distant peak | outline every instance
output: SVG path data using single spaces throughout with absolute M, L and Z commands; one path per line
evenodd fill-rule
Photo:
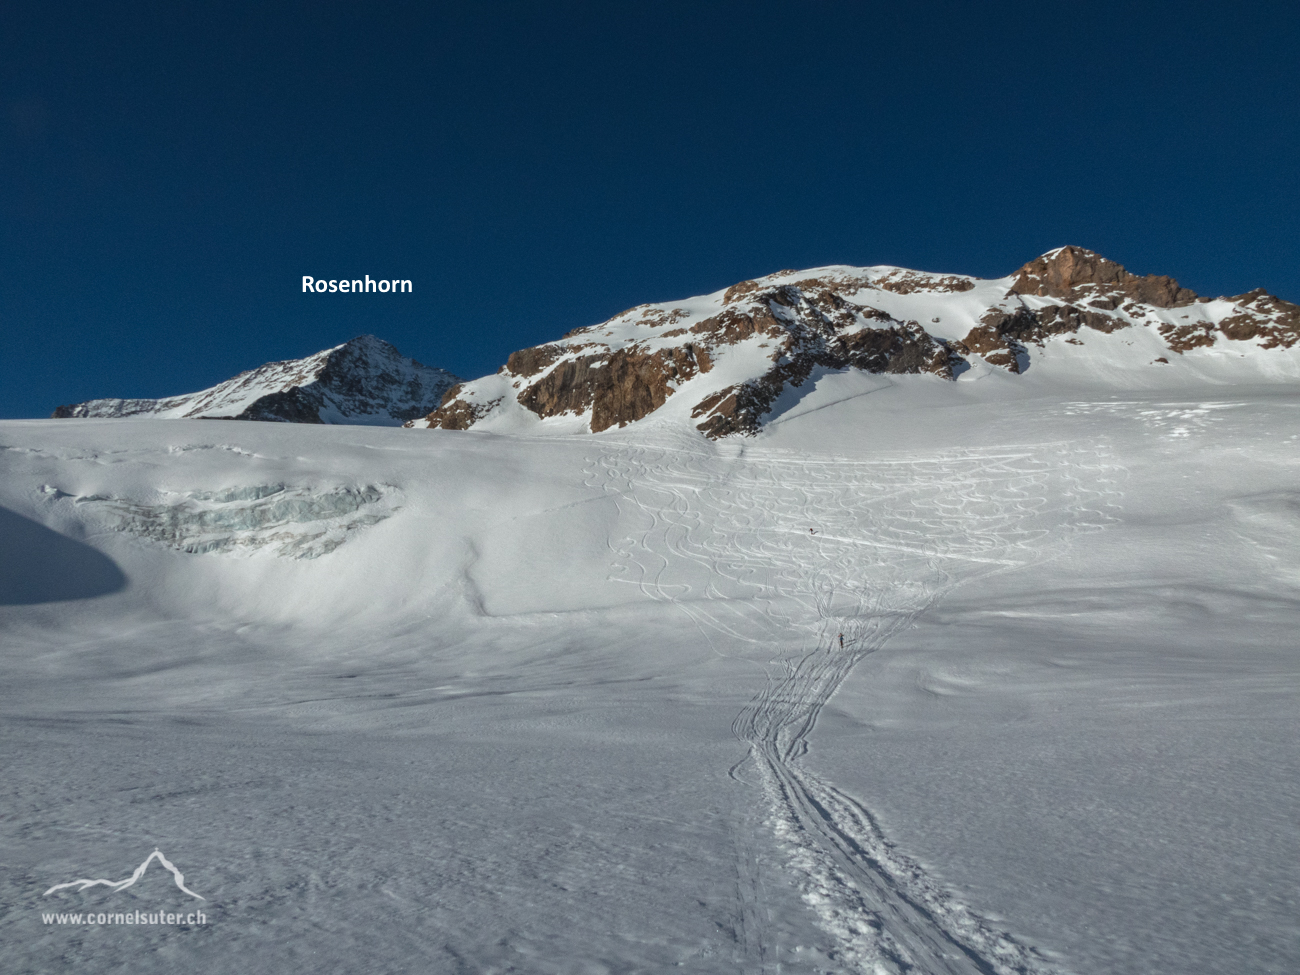
M 357 423 L 394 425 L 427 413 L 439 403 L 445 391 L 459 380 L 444 370 L 428 367 L 403 355 L 390 342 L 365 333 L 342 344 L 300 359 L 267 363 L 207 390 L 161 399 L 100 399 L 56 408 L 54 417 L 100 417 L 155 416 L 175 418 L 216 417 L 220 418 L 312 423 Z
M 371 334 L 364 334 L 355 337 L 337 348 L 367 348 L 384 350 L 400 355 L 395 347 L 390 343 Z

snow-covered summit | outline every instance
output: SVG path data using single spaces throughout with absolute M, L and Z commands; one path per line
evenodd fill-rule
M 1230 368 L 1300 378 L 1300 307 L 1258 290 L 1231 298 L 1204 299 L 1165 276 L 1139 276 L 1085 248 L 1067 246 L 1050 251 L 1005 278 L 988 279 L 883 266 L 781 271 L 701 297 L 634 307 L 598 325 L 576 329 L 558 340 L 515 352 L 496 374 L 454 387 L 437 410 L 408 426 L 596 433 L 655 416 L 689 423 L 711 438 L 757 431 L 770 417 L 785 393 L 828 371 L 906 374 L 969 382 L 993 375 L 1020 376 L 1038 363 L 1055 378 L 1088 378 L 1124 386 L 1156 383 L 1155 370 L 1186 381 Z
M 98 399 L 55 409 L 53 417 L 114 417 L 215 418 L 337 424 L 397 425 L 429 413 L 458 379 L 450 373 L 402 356 L 394 346 L 372 335 L 365 335 L 302 359 L 269 363 L 200 392 L 161 399 Z

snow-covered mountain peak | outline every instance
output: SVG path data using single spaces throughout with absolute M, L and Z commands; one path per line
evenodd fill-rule
M 1066 246 L 1055 249 L 1024 265 L 1012 278 L 1012 290 L 1018 293 L 1075 300 L 1109 298 L 1118 303 L 1126 299 L 1161 308 L 1180 307 L 1197 301 L 1199 296 L 1193 291 L 1181 287 L 1174 278 L 1158 275 L 1137 276 L 1129 272 L 1122 266 L 1087 249 L 1075 246 Z
M 757 432 L 786 392 L 827 371 L 908 374 L 946 380 L 976 380 L 995 373 L 1020 375 L 1038 362 L 1058 377 L 1143 384 L 1153 368 L 1195 373 L 1212 360 L 1247 359 L 1255 371 L 1300 375 L 1300 308 L 1260 290 L 1231 298 L 1203 299 L 1168 276 L 1138 275 L 1086 248 L 1067 246 L 1050 251 L 1005 278 L 989 279 L 884 266 L 784 270 L 690 299 L 636 306 L 596 325 L 576 329 L 557 340 L 513 353 L 497 374 L 453 387 L 437 410 L 407 425 L 462 430 L 472 427 L 519 431 L 598 432 L 655 416 L 666 421 L 688 422 L 709 437 Z
M 201 392 L 160 399 L 100 399 L 55 409 L 54 417 L 106 417 L 223 418 L 289 422 L 397 425 L 428 413 L 457 380 L 452 374 L 405 357 L 391 344 L 372 335 L 362 335 L 348 342 L 304 358 L 268 363 Z

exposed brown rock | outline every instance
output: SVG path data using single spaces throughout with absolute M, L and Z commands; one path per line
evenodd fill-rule
M 802 386 L 811 369 L 811 364 L 792 365 L 778 367 L 759 380 L 738 383 L 707 397 L 689 415 L 706 418 L 694 427 L 710 438 L 729 437 L 733 434 L 757 434 L 759 424 L 787 383 L 794 386 Z
M 1050 305 L 1035 311 L 1022 305 L 1012 310 L 996 306 L 984 314 L 980 324 L 953 346 L 962 353 L 982 355 L 992 365 L 1005 366 L 1013 372 L 1020 372 L 1026 345 L 1033 344 L 1041 347 L 1049 336 L 1064 334 L 1074 335 L 1083 326 L 1108 333 L 1128 325 L 1124 320 L 1082 307 L 1071 305 Z
M 956 344 L 957 348 L 965 354 L 977 354 L 983 356 L 1008 348 L 1006 339 L 1000 334 L 995 326 L 985 324 L 978 326 L 970 331 L 965 337 Z
M 878 373 L 929 373 L 953 379 L 954 354 L 943 344 L 931 337 L 915 322 L 880 329 L 866 328 L 835 337 L 831 342 L 798 349 L 787 347 L 788 358 L 777 352 L 774 357 L 781 360 L 765 376 L 712 393 L 693 408 L 692 417 L 705 419 L 696 427 L 711 438 L 756 432 L 763 418 L 786 385 L 800 387 L 816 366 L 840 369 L 852 367 Z
M 784 337 L 785 330 L 767 307 L 759 307 L 748 313 L 727 309 L 690 327 L 689 331 L 714 343 L 727 345 L 734 344 L 758 333 L 774 337 Z
M 1043 327 L 1037 316 L 1028 307 L 1020 306 L 1012 310 L 997 308 L 990 309 L 981 319 L 981 329 L 991 329 L 1000 336 L 1013 338 L 1018 341 L 1031 341 L 1040 340 L 1043 335 Z M 1068 325 L 1064 325 L 1057 330 L 1064 332 L 1077 330 L 1077 326 L 1071 329 Z
M 735 302 L 748 295 L 763 288 L 757 281 L 747 280 L 738 283 L 728 288 L 723 297 L 724 304 L 729 304 Z
M 689 316 L 690 312 L 686 309 L 676 308 L 669 311 L 655 308 L 651 308 L 636 319 L 636 323 L 647 325 L 651 327 L 659 327 L 673 324 Z
M 729 387 L 712 395 L 698 405 L 693 411 L 693 417 L 708 417 L 696 427 L 712 439 L 737 434 L 752 434 L 757 431 L 761 418 L 770 408 L 785 382 L 767 378 Z
M 1035 314 L 1038 324 L 1038 334 L 1029 339 L 1040 344 L 1046 335 L 1077 332 L 1080 327 L 1086 327 L 1102 332 L 1109 333 L 1121 328 L 1127 327 L 1131 324 L 1123 319 L 1108 315 L 1083 307 L 1064 305 L 1052 305 L 1038 310 Z
M 697 418 L 707 413 L 715 412 L 725 399 L 732 397 L 741 386 L 734 385 L 712 393 L 693 408 L 692 417 Z M 735 408 L 734 404 L 727 407 L 726 413 L 734 413 Z
M 604 363 L 608 357 L 604 355 L 587 355 L 563 361 L 542 379 L 528 386 L 518 397 L 519 402 L 541 417 L 549 417 L 567 413 L 583 411 L 591 405 L 594 394 L 594 382 L 599 370 L 595 367 Z
M 1220 329 L 1227 338 L 1240 341 L 1263 336 L 1268 334 L 1269 330 L 1266 324 L 1254 316 L 1243 314 L 1238 314 L 1224 319 L 1220 324 Z
M 520 403 L 542 418 L 591 410 L 591 430 L 596 433 L 615 425 L 621 426 L 642 418 L 660 407 L 673 392 L 673 384 L 688 380 L 703 368 L 696 349 L 690 345 L 651 352 L 639 347 L 602 354 L 587 355 L 563 361 L 544 377 L 524 390 L 518 397 Z
M 1011 291 L 959 342 L 938 341 L 916 322 L 899 322 L 885 312 L 851 300 L 873 288 L 904 294 L 923 291 L 966 292 L 978 283 L 966 277 L 896 270 L 871 280 L 872 271 L 837 269 L 782 285 L 772 281 L 798 277 L 796 272 L 736 284 L 724 292 L 724 308 L 694 325 L 687 309 L 639 305 L 610 321 L 569 334 L 610 333 L 615 325 L 645 326 L 635 342 L 614 350 L 601 342 L 568 345 L 552 343 L 512 354 L 505 371 L 516 376 L 517 401 L 536 415 L 588 414 L 593 432 L 634 422 L 661 408 L 682 384 L 710 371 L 727 348 L 745 342 L 766 358 L 764 374 L 704 395 L 710 387 L 700 382 L 692 417 L 709 437 L 756 432 L 784 388 L 803 385 L 817 367 L 858 369 L 879 373 L 927 373 L 951 379 L 965 354 L 980 355 L 989 363 L 1019 373 L 1030 363 L 1028 349 L 1055 335 L 1077 345 L 1083 328 L 1109 333 L 1143 323 L 1158 323 L 1153 309 L 1180 307 L 1202 300 L 1172 279 L 1154 275 L 1140 277 L 1084 248 L 1066 247 L 1028 263 L 1015 274 Z M 1300 342 L 1300 308 L 1258 290 L 1235 298 L 1237 309 L 1217 327 L 1188 315 L 1183 324 L 1163 324 L 1160 331 L 1174 352 L 1211 344 L 1219 337 L 1256 340 L 1269 348 Z M 434 414 L 448 429 L 469 426 L 491 406 L 475 406 L 472 395 L 468 401 L 452 395 Z M 1040 308 L 1020 295 L 1056 299 Z
M 1009 348 L 1004 351 L 995 352 L 985 356 L 985 361 L 992 365 L 1004 367 L 1013 373 L 1018 374 L 1022 372 L 1019 352 L 1023 352 L 1023 349 Z
M 990 364 L 1007 368 L 1014 373 L 1021 372 L 1020 355 L 1025 352 L 1023 342 L 1037 340 L 1043 335 L 1038 319 L 1028 308 L 1022 306 L 1012 311 L 1000 308 L 990 309 L 981 320 L 981 324 L 973 329 L 961 340 L 953 345 L 955 350 L 963 354 L 979 354 Z
M 796 285 L 786 285 L 767 290 L 745 289 L 752 306 L 746 313 L 730 308 L 690 329 L 715 346 L 734 343 L 758 334 L 773 340 L 772 368 L 763 376 L 709 395 L 692 410 L 701 431 L 713 438 L 739 433 L 753 433 L 786 385 L 800 386 L 817 366 L 840 369 L 852 367 L 879 373 L 930 373 L 952 379 L 954 363 L 961 360 L 947 345 L 933 338 L 915 322 L 898 323 L 881 310 L 852 303 L 820 279 L 808 279 Z M 891 323 L 885 328 L 863 327 L 863 321 Z
M 1159 331 L 1171 350 L 1180 354 L 1193 348 L 1212 346 L 1215 342 L 1215 328 L 1210 322 L 1199 322 L 1182 325 L 1163 324 L 1159 327 Z
M 1027 263 L 1016 273 L 1011 289 L 1014 293 L 1056 297 L 1074 301 L 1101 292 L 1127 297 L 1142 303 L 1167 308 L 1189 304 L 1197 300 L 1195 292 L 1181 287 L 1171 277 L 1152 275 L 1141 277 L 1132 274 L 1120 265 L 1083 248 L 1069 245 Z
M 592 405 L 591 430 L 596 433 L 615 425 L 622 426 L 642 418 L 660 407 L 674 391 L 670 383 L 688 381 L 698 369 L 692 348 L 660 349 L 655 353 L 631 352 L 613 354 L 595 382 L 595 393 Z
M 458 398 L 464 384 L 458 384 L 447 391 L 439 408 L 426 418 L 429 427 L 450 430 L 466 430 L 489 413 L 502 401 L 500 397 L 485 403 L 477 404 Z
M 1262 348 L 1290 348 L 1300 341 L 1300 306 L 1273 296 L 1261 288 L 1229 299 L 1239 305 L 1242 311 L 1223 320 L 1219 327 L 1226 337 L 1236 340 L 1262 337 Z
M 893 322 L 892 317 L 888 313 L 876 308 L 857 304 L 846 300 L 837 292 L 828 288 L 809 287 L 800 289 L 795 293 L 801 296 L 805 302 L 818 312 L 824 325 L 836 330 L 855 327 L 859 318 L 870 321 Z
M 950 350 L 914 323 L 882 329 L 868 328 L 842 336 L 832 343 L 824 356 L 817 356 L 817 363 L 836 368 L 853 367 L 876 373 L 907 374 L 929 373 L 949 378 L 953 376 Z
M 853 295 L 871 286 L 865 276 L 842 272 L 833 272 L 825 275 L 800 279 L 785 285 L 807 294 L 814 290 L 821 290 L 833 292 L 839 295 Z
M 508 370 L 515 375 L 523 377 L 530 377 L 542 371 L 570 350 L 563 346 L 547 344 L 524 349 L 511 353 L 506 364 Z
M 931 292 L 965 292 L 973 289 L 975 285 L 970 279 L 949 275 L 944 276 L 908 271 L 895 271 L 873 282 L 871 286 L 887 291 L 900 294 L 909 294 L 922 291 Z

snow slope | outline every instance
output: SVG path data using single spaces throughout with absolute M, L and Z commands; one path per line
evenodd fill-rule
M 139 417 L 247 419 L 302 423 L 396 425 L 422 415 L 437 405 L 448 388 L 458 381 L 454 375 L 402 356 L 390 343 L 365 334 L 346 343 L 302 359 L 269 363 L 241 374 L 205 391 L 162 399 L 97 399 L 56 409 L 55 418 L 82 418 Z
M 0 422 L 0 726 L 3 730 L 0 908 L 6 971 L 422 972 L 1149 973 L 1291 972 L 1298 969 L 1300 653 L 1299 389 L 1282 348 L 1269 375 L 1241 356 L 1197 348 L 1181 370 L 1128 369 L 1123 333 L 1098 333 L 1063 366 L 971 369 L 952 383 L 939 377 L 820 367 L 775 400 L 756 436 L 710 441 L 665 412 L 602 433 L 451 431 L 139 419 Z M 193 912 L 196 902 L 159 869 L 123 890 L 55 888 L 76 878 L 125 878 L 157 849 L 183 874 L 207 924 L 57 924 L 57 913 Z
M 11 970 L 172 970 L 177 963 L 216 971 L 429 970 L 964 971 L 1284 971 L 1294 966 L 1296 730 L 1294 449 L 1300 400 L 1279 389 L 1224 387 L 1214 395 L 985 399 L 936 406 L 930 381 L 912 376 L 854 393 L 831 374 L 760 441 L 715 446 L 668 430 L 539 441 L 448 433 L 131 421 L 4 423 L 6 517 L 60 530 L 69 567 L 108 558 L 125 583 L 73 592 L 55 575 L 46 591 L 6 589 L 3 629 L 7 878 L 0 887 Z M 202 930 L 44 926 L 41 910 L 186 907 L 165 876 L 120 893 L 40 894 L 72 876 L 123 876 L 157 845 L 211 906 Z M 341 533 L 338 547 L 313 559 L 295 557 L 337 514 L 332 498 L 359 495 L 382 484 L 385 517 Z M 293 512 L 213 521 L 170 499 L 203 495 L 233 511 L 281 493 L 320 501 Z M 7 566 L 48 550 L 39 534 L 6 533 Z M 196 524 L 217 545 L 189 550 L 155 530 L 167 518 L 182 538 Z

